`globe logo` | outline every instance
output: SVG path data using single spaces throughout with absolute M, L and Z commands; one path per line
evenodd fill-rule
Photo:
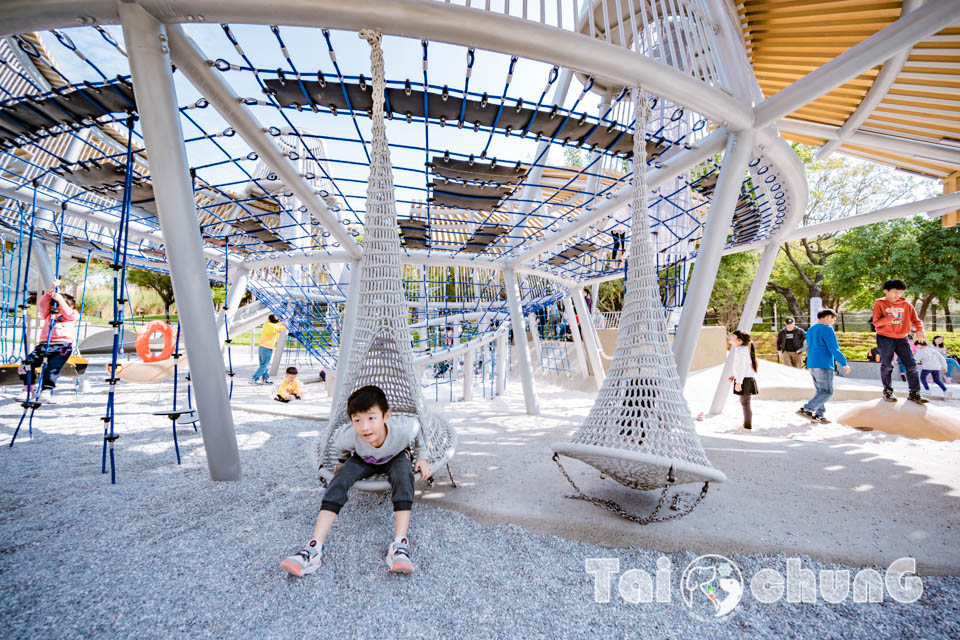
M 715 620 L 731 613 L 741 601 L 744 590 L 743 578 L 740 570 L 734 562 L 721 555 L 709 554 L 698 557 L 688 564 L 681 577 L 681 584 L 683 600 L 694 617 L 703 621 Z

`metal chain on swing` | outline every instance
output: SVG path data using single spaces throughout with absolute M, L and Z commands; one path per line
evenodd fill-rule
M 710 482 L 704 482 L 699 494 L 686 509 L 681 510 L 684 494 L 675 494 L 671 502 L 670 509 L 676 512 L 662 517 L 660 512 L 666 502 L 669 490 L 675 481 L 675 469 L 671 466 L 667 473 L 662 491 L 652 512 L 645 516 L 632 513 L 626 510 L 615 501 L 588 496 L 583 493 L 566 471 L 560 462 L 558 453 L 553 453 L 553 459 L 563 475 L 576 492 L 576 495 L 568 495 L 567 498 L 585 501 L 616 514 L 625 519 L 641 525 L 672 520 L 685 516 L 695 509 L 707 494 Z M 633 140 L 633 160 L 634 168 L 633 187 L 634 191 L 633 216 L 644 215 L 645 211 L 642 205 L 647 194 L 647 182 L 645 170 L 647 156 L 645 141 L 646 126 L 652 113 L 648 99 L 643 95 L 642 88 L 634 88 L 633 101 L 635 118 Z
M 643 516 L 627 511 L 615 501 L 588 496 L 582 492 L 563 467 L 559 460 L 559 454 L 554 453 L 553 458 L 562 474 L 578 494 L 570 495 L 566 498 L 585 501 L 616 514 L 626 519 L 641 525 L 672 520 L 685 516 L 694 510 L 707 494 L 709 487 L 709 482 L 705 482 L 699 494 L 689 507 L 684 510 L 665 516 L 658 515 L 665 502 L 670 488 L 669 484 L 662 489 L 656 505 L 650 514 Z M 681 493 L 674 496 L 674 501 L 681 497 Z M 668 477 L 673 475 L 673 470 L 671 466 Z

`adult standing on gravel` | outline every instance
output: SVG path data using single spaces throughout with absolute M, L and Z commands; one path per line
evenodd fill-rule
M 805 340 L 805 334 L 804 330 L 796 326 L 794 318 L 788 316 L 785 327 L 778 332 L 776 344 L 777 350 L 784 364 L 797 368 L 802 368 L 802 358 L 800 354 L 806 349 Z

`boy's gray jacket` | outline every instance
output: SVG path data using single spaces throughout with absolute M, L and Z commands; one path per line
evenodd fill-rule
M 339 460 L 344 460 L 355 451 L 368 464 L 385 464 L 408 447 L 412 446 L 415 459 L 427 459 L 427 454 L 420 437 L 420 423 L 417 417 L 397 414 L 392 416 L 386 426 L 387 434 L 384 443 L 378 448 L 373 447 L 356 434 L 352 424 L 348 424 L 341 428 L 336 440 L 336 445 L 340 453 Z

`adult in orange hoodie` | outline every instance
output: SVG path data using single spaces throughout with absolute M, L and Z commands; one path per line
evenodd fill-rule
M 909 388 L 908 400 L 922 404 L 928 401 L 920 396 L 920 382 L 916 364 L 907 336 L 912 331 L 916 331 L 917 338 L 925 341 L 923 325 L 914 308 L 904 297 L 907 286 L 903 280 L 893 279 L 885 282 L 883 286 L 884 297 L 877 299 L 874 304 L 872 320 L 877 332 L 877 346 L 880 353 L 881 373 L 884 399 L 891 402 L 897 401 L 891 383 L 893 367 L 892 361 L 895 352 L 905 369 Z

